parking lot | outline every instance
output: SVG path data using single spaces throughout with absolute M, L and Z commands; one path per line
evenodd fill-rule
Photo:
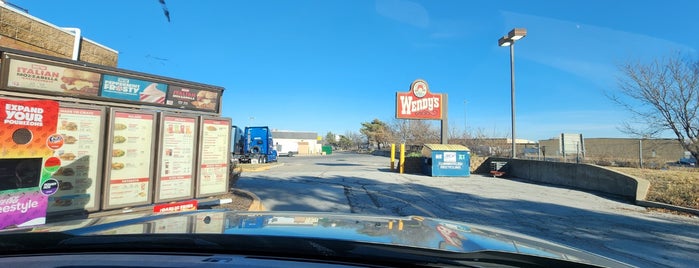
M 699 218 L 651 211 L 614 196 L 580 191 L 573 189 L 531 183 L 523 180 L 493 178 L 488 176 L 474 175 L 467 177 L 432 177 L 416 174 L 398 174 L 389 170 L 389 159 L 384 157 L 354 154 L 335 154 L 327 156 L 297 157 L 282 157 L 278 166 L 265 171 L 244 173 L 238 184 L 239 188 L 257 194 L 266 208 L 275 211 L 314 211 L 390 215 L 416 215 L 442 218 L 495 227 L 565 244 L 642 267 L 699 267 L 699 262 L 695 257 L 699 249 Z

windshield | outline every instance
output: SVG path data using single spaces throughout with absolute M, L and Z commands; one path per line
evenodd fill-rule
M 699 112 L 699 41 L 692 33 L 699 25 L 692 13 L 699 7 L 694 1 L 426 1 L 416 0 L 178 1 L 44 1 L 0 0 L 0 140 L 0 229 L 68 233 L 75 235 L 194 234 L 312 236 L 458 252 L 501 251 L 578 261 L 570 251 L 526 243 L 542 240 L 639 267 L 699 267 L 694 253 L 699 252 Z M 278 213 L 262 217 L 220 214 L 149 218 L 199 210 Z M 322 213 L 352 215 L 339 220 Z

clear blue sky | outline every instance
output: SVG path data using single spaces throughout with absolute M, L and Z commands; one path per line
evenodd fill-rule
M 9 0 L 28 10 L 30 14 L 61 27 L 79 27 L 85 37 L 119 51 L 119 68 L 132 70 L 225 87 L 223 116 L 231 117 L 236 125 L 266 125 L 276 129 L 342 134 L 348 131 L 358 132 L 361 123 L 377 118 L 389 122 L 394 120 L 395 93 L 407 91 L 413 79 L 422 78 L 428 82 L 432 92 L 449 94 L 449 125 L 501 137 L 510 136 L 510 86 L 509 49 L 497 46 L 497 39 L 515 27 L 526 27 L 529 34 L 515 46 L 517 117 L 517 137 L 533 140 L 550 138 L 562 133 L 582 133 L 587 137 L 627 137 L 616 129 L 629 115 L 603 95 L 605 91 L 616 91 L 617 64 L 630 60 L 648 60 L 669 55 L 677 51 L 694 55 L 699 44 L 697 11 L 699 1 L 679 0 L 491 1 L 326 0 L 300 1 L 209 1 L 165 0 L 172 20 L 168 22 L 157 0 L 96 1 L 66 0 L 58 2 L 38 0 Z

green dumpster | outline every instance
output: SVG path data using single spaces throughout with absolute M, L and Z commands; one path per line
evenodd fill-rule
M 322 145 L 322 150 L 323 154 L 328 155 L 332 154 L 332 146 L 328 145 L 324 145 L 323 147 Z

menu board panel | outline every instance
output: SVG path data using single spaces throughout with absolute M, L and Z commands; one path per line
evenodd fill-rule
M 231 126 L 231 120 L 222 118 L 212 119 L 202 118 L 200 147 L 200 159 L 199 163 L 200 167 L 197 194 L 198 197 L 223 193 L 228 192 L 229 178 L 230 154 L 229 149 Z
M 92 96 L 97 96 L 100 80 L 100 74 L 93 72 L 34 62 L 12 59 L 9 61 L 8 86 L 18 88 L 47 91 L 68 94 Z
M 138 102 L 149 103 L 164 104 L 167 90 L 167 85 L 148 81 L 111 75 L 104 75 L 104 77 L 101 89 L 101 96 L 111 98 Z
M 156 191 L 157 203 L 163 200 L 189 198 L 193 197 L 193 187 L 194 180 L 196 148 L 195 138 L 197 125 L 196 118 L 192 117 L 186 117 L 163 115 L 161 121 L 160 145 L 159 178 Z
M 150 201 L 152 154 L 154 130 L 154 113 L 114 111 L 112 116 L 110 152 L 109 159 L 105 168 L 109 170 L 107 184 L 105 191 L 107 194 L 105 208 L 129 204 L 144 204 Z
M 92 211 L 98 209 L 99 191 L 101 168 L 102 136 L 104 110 L 96 109 L 60 107 L 58 117 L 58 133 L 63 137 L 64 145 L 56 151 L 56 156 L 61 158 L 61 166 L 52 176 L 59 181 L 59 190 L 49 198 L 48 212 L 52 212 L 76 210 L 83 210 Z
M 203 90 L 174 86 L 170 86 L 167 95 L 166 104 L 182 108 L 195 109 L 199 109 L 209 111 L 217 111 L 220 95 L 218 92 L 207 90 Z

